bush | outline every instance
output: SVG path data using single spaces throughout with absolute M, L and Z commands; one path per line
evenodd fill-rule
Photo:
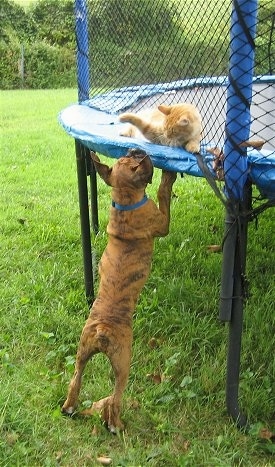
M 15 43 L 8 45 L 0 41 L 0 54 L 1 58 L 0 65 L 0 75 L 1 89 L 14 89 L 22 87 L 22 82 L 20 76 L 19 68 L 20 50 L 20 45 Z
M 73 0 L 41 0 L 35 2 L 29 11 L 28 15 L 32 24 L 35 24 L 36 31 L 35 32 L 36 40 L 40 41 L 43 40 L 52 45 L 56 45 L 74 48 L 75 44 L 74 26 L 75 22 L 74 17 Z
M 221 17 L 218 24 L 219 29 L 214 29 L 215 33 L 206 24 L 197 24 L 196 35 L 187 33 L 179 20 L 181 8 L 176 2 L 140 0 L 136 1 L 128 0 L 87 0 L 90 38 L 90 57 L 93 63 L 91 69 L 93 85 L 107 88 L 149 82 L 156 82 L 187 77 L 227 73 L 228 55 L 227 25 Z M 75 71 L 74 0 L 38 0 L 25 10 L 11 0 L 0 0 L 0 52 L 1 56 L 0 71 L 0 87 L 4 89 L 21 87 L 36 88 L 58 88 L 76 85 Z M 255 74 L 274 73 L 274 42 L 271 36 L 274 18 L 270 0 L 260 0 L 259 19 L 256 43 L 256 51 Z M 25 51 L 24 63 L 25 69 L 24 82 L 20 75 L 20 59 L 22 44 Z M 133 76 L 137 77 L 135 83 L 132 82 Z
M 54 46 L 48 44 L 44 42 L 37 42 L 32 45 L 27 45 L 25 49 L 25 86 L 33 88 L 58 88 L 75 86 L 76 81 L 75 70 L 75 57 L 74 52 L 64 47 Z
M 0 44 L 0 52 L 2 59 L 0 65 L 0 72 L 1 88 L 6 89 L 23 87 L 36 89 L 41 88 L 51 88 L 74 87 L 76 83 L 75 64 L 75 55 L 73 51 L 64 47 L 52 46 L 44 42 L 36 42 L 33 44 L 27 44 L 24 48 L 24 81 L 20 75 L 20 58 L 21 52 L 19 44 Z
M 76 86 L 75 65 L 75 52 L 73 0 L 41 0 L 36 3 L 27 11 L 10 0 L 2 0 L 0 7 L 0 17 L 2 29 L 0 36 L 0 52 L 1 56 L 0 71 L 0 88 L 5 89 L 12 89 L 21 87 L 34 88 L 51 88 L 72 87 Z M 24 80 L 20 72 L 21 63 L 21 50 L 24 45 Z
M 89 30 L 93 32 L 93 40 L 98 41 L 107 40 L 120 45 L 127 45 L 128 41 L 139 39 L 145 35 L 148 38 L 154 37 L 156 42 L 168 34 L 169 36 L 173 30 L 174 17 L 176 10 L 167 0 L 158 0 L 157 7 L 154 3 L 147 0 L 140 0 L 134 2 L 130 0 L 124 0 L 124 3 L 119 0 L 93 0 L 88 2 L 88 8 L 90 12 L 89 23 Z
M 13 39 L 17 38 L 19 42 L 25 41 L 29 38 L 32 33 L 31 30 L 32 30 L 31 23 L 28 16 L 25 11 L 21 6 L 16 4 L 10 0 L 1 0 L 0 5 L 0 22 L 1 26 L 0 33 L 0 42 L 3 42 L 7 44 Z

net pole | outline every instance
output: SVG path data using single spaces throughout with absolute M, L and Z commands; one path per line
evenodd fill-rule
M 254 61 L 255 38 L 257 17 L 257 0 L 233 0 L 233 6 L 231 19 L 230 42 L 229 81 L 227 95 L 227 109 L 226 116 L 224 156 L 225 190 L 228 201 L 226 216 L 226 232 L 223 251 L 221 290 L 220 319 L 224 321 L 229 321 L 229 334 L 227 364 L 226 391 L 226 403 L 228 412 L 239 427 L 247 427 L 247 419 L 240 409 L 238 400 L 239 394 L 239 387 L 240 365 L 244 302 L 246 297 L 245 282 L 245 265 L 246 257 L 248 217 L 247 213 L 251 200 L 251 194 L 250 183 L 247 177 L 247 149 L 239 145 L 249 139 L 251 119 L 250 108 L 252 97 L 252 88 Z
M 250 112 L 250 108 L 252 97 L 252 81 L 253 79 L 255 39 L 257 16 L 257 0 L 233 0 L 233 6 L 231 19 L 230 40 L 229 83 L 227 93 L 227 106 L 225 131 L 226 135 L 224 150 L 224 166 L 226 191 L 229 198 L 240 200 L 243 198 L 243 190 L 247 177 L 247 147 L 240 147 L 240 143 L 248 140 L 249 138 L 251 119 Z
M 77 71 L 78 93 L 78 98 L 79 102 L 89 99 L 89 86 L 90 82 L 89 71 L 89 51 L 88 28 L 88 14 L 87 9 L 86 0 L 75 0 L 75 28 L 77 47 L 76 55 L 77 61 Z

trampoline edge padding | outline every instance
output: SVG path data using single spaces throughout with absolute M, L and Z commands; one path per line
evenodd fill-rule
M 126 154 L 129 147 L 137 147 L 147 152 L 150 156 L 155 167 L 199 177 L 204 176 L 198 166 L 196 156 L 188 152 L 181 148 L 175 148 L 153 144 L 146 140 L 124 137 L 119 135 L 124 124 L 120 123 L 116 114 L 112 114 L 95 109 L 83 103 L 79 104 L 73 104 L 67 107 L 60 112 L 58 118 L 59 122 L 67 134 L 80 141 L 88 148 L 108 157 L 114 158 L 118 158 Z M 270 199 L 275 199 L 275 152 L 267 150 L 262 150 L 248 149 L 248 171 L 252 181 L 258 188 L 263 197 Z M 214 177 L 215 175 L 212 169 L 212 163 L 213 157 L 207 150 L 207 148 L 216 146 L 215 142 L 205 142 L 203 141 L 201 145 L 201 153 Z

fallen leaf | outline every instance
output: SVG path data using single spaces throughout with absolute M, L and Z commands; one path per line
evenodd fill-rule
M 15 432 L 11 432 L 6 434 L 6 441 L 9 446 L 11 446 L 15 444 L 18 440 L 19 439 L 19 435 Z
M 208 245 L 207 248 L 209 252 L 221 252 L 222 250 L 222 249 L 221 245 Z
M 140 404 L 138 400 L 136 399 L 131 399 L 127 401 L 127 405 L 129 409 L 138 409 L 140 406 Z
M 265 439 L 270 440 L 274 439 L 275 435 L 275 434 L 271 432 L 268 428 L 262 428 L 261 430 L 260 428 L 259 434 L 259 438 L 261 439 Z
M 185 440 L 183 443 L 183 449 L 185 452 L 189 450 L 190 446 L 190 442 L 189 440 Z
M 148 374 L 146 375 L 147 379 L 149 379 L 156 384 L 160 384 L 162 382 L 162 378 L 160 374 L 155 374 L 151 373 L 153 374 Z
M 98 427 L 95 425 L 92 430 L 91 432 L 92 436 L 98 436 L 99 432 Z
M 56 453 L 56 458 L 55 458 L 57 463 L 60 463 L 62 458 L 62 454 L 64 454 L 60 451 Z
M 160 344 L 159 340 L 153 337 L 153 338 L 150 339 L 148 343 L 149 347 L 152 349 L 154 349 L 160 346 Z
M 161 374 L 157 374 L 151 373 L 146 375 L 146 378 L 149 379 L 156 384 L 159 384 L 165 381 L 171 380 L 171 377 L 165 374 L 166 373 Z
M 261 150 L 266 141 L 263 140 L 246 140 L 248 141 L 244 141 L 238 145 L 241 147 L 252 147 L 252 148 Z
M 97 461 L 102 465 L 111 465 L 112 461 L 113 460 L 109 457 L 103 456 L 99 456 L 98 458 L 97 456 Z

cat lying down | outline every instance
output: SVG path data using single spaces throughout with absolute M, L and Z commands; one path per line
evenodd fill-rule
M 200 148 L 201 135 L 202 131 L 202 120 L 199 112 L 193 104 L 185 103 L 181 103 L 168 106 L 163 104 L 158 106 L 158 108 L 148 109 L 142 110 L 137 113 L 122 113 L 118 119 L 122 122 L 130 123 L 125 130 L 120 133 L 123 136 L 139 138 L 143 135 L 148 140 L 156 144 L 185 148 L 189 152 L 194 153 L 199 152 Z

